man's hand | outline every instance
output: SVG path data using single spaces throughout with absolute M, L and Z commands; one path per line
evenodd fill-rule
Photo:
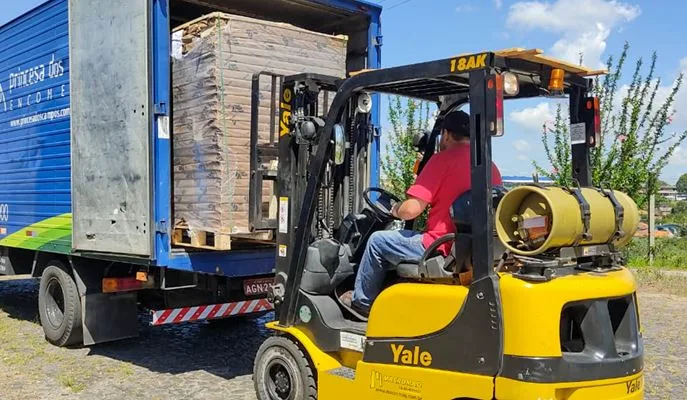
M 395 203 L 391 210 L 391 214 L 395 217 L 405 221 L 406 220 L 412 220 L 416 218 L 421 215 L 425 208 L 427 207 L 428 203 L 415 197 L 411 197 L 402 202 Z
M 403 203 L 401 202 L 396 202 L 392 207 L 391 211 L 391 215 L 396 218 L 400 218 L 397 213 L 398 211 L 399 206 Z

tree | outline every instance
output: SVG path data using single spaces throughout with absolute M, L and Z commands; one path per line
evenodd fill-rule
M 680 176 L 675 186 L 677 191 L 682 194 L 687 193 L 687 173 L 685 173 Z
M 674 223 L 682 226 L 682 236 L 687 235 L 687 201 L 678 201 L 672 209 L 670 214 L 662 219 L 661 223 Z
M 642 58 L 637 59 L 629 87 L 623 90 L 619 87 L 629 48 L 626 42 L 616 65 L 613 56 L 608 57 L 607 68 L 610 73 L 595 81 L 593 94 L 599 97 L 601 108 L 601 131 L 598 146 L 590 151 L 593 185 L 608 187 L 623 191 L 632 197 L 640 207 L 646 203 L 649 193 L 655 194 L 659 188 L 658 177 L 672 155 L 687 136 L 687 131 L 672 132 L 669 128 L 676 111 L 672 107 L 683 82 L 683 74 L 678 76 L 665 100 L 657 98 L 662 78 L 655 78 L 657 55 L 653 52 L 648 71 L 644 71 Z M 572 186 L 572 175 L 568 121 L 564 116 L 559 105 L 553 127 L 544 126 L 543 139 L 546 155 L 553 169 L 547 171 L 535 162 L 534 166 L 539 174 L 550 178 L 559 185 Z
M 674 207 L 673 206 L 672 213 L 675 214 L 687 214 L 687 201 L 678 201 Z
M 385 151 L 382 161 L 382 181 L 385 188 L 400 198 L 404 198 L 406 190 L 415 182 L 414 166 L 418 156 L 414 143 L 416 135 L 424 130 L 429 129 L 430 117 L 430 108 L 429 103 L 409 98 L 403 99 L 399 96 L 394 96 L 389 98 L 389 119 L 391 126 Z M 424 218 L 418 218 L 415 228 L 420 229 L 424 224 Z

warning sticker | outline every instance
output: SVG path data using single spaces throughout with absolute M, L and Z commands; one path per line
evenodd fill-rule
M 536 216 L 538 217 L 527 218 L 523 220 L 523 228 L 527 229 L 530 228 L 538 228 L 545 227 L 547 224 L 547 217 L 545 216 Z
M 279 245 L 279 249 L 278 251 L 279 257 L 286 257 L 287 255 L 287 246 L 285 245 Z
M 168 139 L 170 138 L 169 131 L 169 117 L 167 116 L 159 116 L 157 119 L 158 138 L 161 139 Z
M 586 142 L 586 129 L 585 123 L 570 124 L 570 130 L 571 144 L 580 144 Z
M 340 345 L 341 347 L 359 352 L 363 352 L 365 342 L 365 338 L 364 336 L 342 331 L 340 334 Z
M 288 208 L 289 210 L 288 204 L 289 200 L 288 197 L 280 197 L 279 202 L 279 233 L 288 233 Z
M 585 256 L 594 256 L 598 254 L 598 248 L 595 246 L 588 246 L 582 248 L 582 255 Z
M 423 383 L 420 381 L 408 378 L 403 376 L 391 375 L 374 370 L 371 371 L 370 385 L 370 389 L 373 389 L 374 391 L 383 395 L 396 397 L 404 399 L 417 400 L 422 400 L 424 397 L 422 393 L 423 389 Z

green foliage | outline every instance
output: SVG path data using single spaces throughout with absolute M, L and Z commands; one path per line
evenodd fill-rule
M 666 216 L 661 219 L 661 223 L 674 223 L 683 226 L 683 235 L 687 235 L 687 201 L 677 201 L 672 208 L 670 215 Z
M 564 186 L 573 186 L 572 177 L 571 146 L 569 136 L 569 126 L 564 116 L 560 105 L 557 107 L 555 119 L 550 130 L 545 124 L 543 127 L 543 135 L 542 140 L 548 160 L 552 167 L 551 171 L 546 171 L 535 162 L 534 165 L 539 175 L 542 175 L 551 178 L 557 185 Z M 550 141 L 553 142 L 551 147 Z
M 676 184 L 676 188 L 679 193 L 687 193 L 687 173 L 685 173 L 680 176 Z
M 677 201 L 672 210 L 672 213 L 675 214 L 679 213 L 683 213 L 687 214 L 687 201 Z
M 682 269 L 687 269 L 687 236 L 680 238 L 656 238 L 654 253 L 654 258 L 653 267 L 661 268 Z M 633 267 L 643 267 L 648 265 L 648 238 L 634 238 L 630 245 L 623 250 L 627 259 L 628 266 Z
M 601 131 L 598 146 L 591 151 L 591 160 L 593 184 L 612 188 L 626 192 L 642 207 L 648 199 L 647 193 L 656 193 L 659 187 L 658 177 L 672 155 L 687 136 L 687 131 L 673 132 L 668 129 L 674 114 L 673 104 L 683 82 L 683 74 L 679 75 L 667 97 L 661 103 L 657 98 L 661 82 L 655 75 L 657 55 L 653 52 L 648 71 L 644 71 L 642 58 L 637 59 L 629 87 L 625 90 L 620 91 L 620 83 L 629 48 L 626 43 L 616 65 L 612 56 L 607 60 L 607 69 L 611 72 L 603 78 L 596 80 L 593 92 L 599 98 L 601 106 Z M 568 122 L 558 106 L 553 128 L 544 127 L 543 139 L 548 160 L 553 168 L 549 172 L 535 163 L 535 167 L 539 174 L 550 178 L 560 185 L 571 185 L 572 178 Z
M 430 115 L 429 103 L 418 101 L 414 99 L 396 96 L 389 98 L 389 120 L 391 124 L 391 131 L 386 134 L 389 136 L 382 161 L 383 187 L 401 198 L 405 198 L 405 192 L 415 181 L 414 167 L 418 154 L 414 146 L 414 141 L 417 134 L 425 130 L 429 129 Z M 415 227 L 419 229 L 424 226 L 425 215 L 417 219 Z
M 656 206 L 670 206 L 672 202 L 671 200 L 670 200 L 666 197 L 660 194 L 656 194 L 655 197 L 655 202 Z

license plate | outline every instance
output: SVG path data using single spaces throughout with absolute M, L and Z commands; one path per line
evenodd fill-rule
M 273 282 L 275 278 L 260 278 L 256 279 L 250 279 L 244 280 L 243 284 L 244 290 L 244 294 L 248 296 L 262 295 L 268 293 L 270 286 Z

